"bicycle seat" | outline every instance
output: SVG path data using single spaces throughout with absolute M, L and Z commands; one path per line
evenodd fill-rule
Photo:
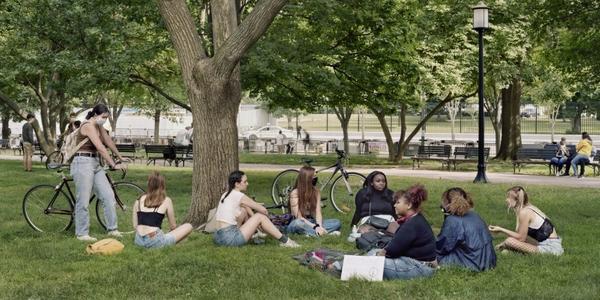
M 346 151 L 342 150 L 335 149 L 336 153 L 338 154 L 339 158 L 344 158 L 345 156 L 345 152 Z

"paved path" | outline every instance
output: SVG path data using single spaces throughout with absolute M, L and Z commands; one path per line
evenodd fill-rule
M 600 188 L 600 177 L 588 177 L 579 179 L 571 177 L 563 177 L 536 175 L 530 175 L 506 173 L 493 173 L 487 172 L 488 180 L 492 183 L 507 183 L 525 185 L 543 185 L 573 187 L 577 187 Z M 419 178 L 456 180 L 470 182 L 475 178 L 476 171 L 468 172 L 444 171 L 436 170 L 412 170 L 411 168 L 387 167 L 379 168 L 383 171 L 388 175 Z M 245 170 L 268 171 L 279 171 L 290 168 L 298 168 L 298 165 L 253 164 L 245 164 L 241 163 L 240 169 Z M 373 167 L 353 167 L 352 170 L 366 175 L 377 168 Z M 0 160 L 21 160 L 22 156 L 6 155 L 0 155 Z
M 486 174 L 490 183 L 507 183 L 523 185 L 549 185 L 554 186 L 579 187 L 600 188 L 600 177 L 582 178 L 533 175 L 529 175 L 506 173 L 488 173 Z M 411 168 L 385 167 L 379 169 L 386 173 L 386 175 L 421 178 L 436 179 L 445 179 L 472 182 L 476 175 L 476 171 L 470 172 L 440 171 L 438 170 L 412 170 Z M 240 169 L 245 170 L 272 171 L 283 170 L 289 168 L 297 168 L 298 166 L 277 165 L 265 164 L 240 164 Z M 377 168 L 359 168 L 349 168 L 352 170 L 366 175 L 367 174 Z

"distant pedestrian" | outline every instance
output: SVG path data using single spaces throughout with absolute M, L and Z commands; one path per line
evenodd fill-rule
M 301 139 L 301 135 L 302 127 L 300 126 L 299 125 L 296 129 L 297 136 L 297 140 Z
M 26 117 L 26 123 L 23 125 L 22 130 L 23 155 L 23 161 L 24 169 L 27 173 L 32 171 L 32 158 L 33 154 L 34 134 L 33 126 L 31 125 L 35 120 L 35 116 L 30 113 Z
M 286 137 L 285 136 L 282 132 L 281 129 L 276 137 L 276 144 L 278 149 L 278 153 L 283 155 L 285 147 L 284 142 L 284 141 Z
M 178 132 L 174 141 L 174 145 L 177 146 L 188 146 L 190 143 L 191 131 L 192 127 L 190 126 L 186 126 L 186 127 Z
M 303 128 L 304 136 L 303 140 L 304 148 L 304 152 L 306 153 L 310 145 L 310 136 L 308 132 L 304 129 Z

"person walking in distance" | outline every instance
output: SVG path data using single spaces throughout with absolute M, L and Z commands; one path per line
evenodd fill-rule
M 32 124 L 35 120 L 35 116 L 30 113 L 26 117 L 26 123 L 23 125 L 22 130 L 23 154 L 23 161 L 24 169 L 27 173 L 32 171 L 32 160 L 33 152 L 34 136 L 34 132 Z

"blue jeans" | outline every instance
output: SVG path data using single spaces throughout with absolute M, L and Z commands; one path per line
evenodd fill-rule
M 578 175 L 577 170 L 578 165 L 581 164 L 585 167 L 585 164 L 590 162 L 589 157 L 584 155 L 578 154 L 573 159 L 571 162 L 571 166 L 573 170 L 573 175 L 576 176 Z
M 553 157 L 550 162 L 551 165 L 554 165 L 558 167 L 559 169 L 560 170 L 567 159 L 567 157 Z
M 436 270 L 422 262 L 409 257 L 402 256 L 397 258 L 386 258 L 384 265 L 384 271 L 383 278 L 388 280 L 393 279 L 411 279 L 423 277 L 429 277 L 433 275 Z M 373 256 L 382 249 L 373 249 L 366 254 L 369 256 Z
M 310 236 L 317 236 L 315 229 L 311 228 L 313 227 L 300 219 L 294 219 L 287 227 L 287 232 L 289 233 L 304 234 Z M 341 226 L 340 220 L 336 219 L 324 219 L 322 224 L 324 229 L 329 233 L 335 231 L 340 230 Z M 314 224 L 316 223 L 314 219 L 307 219 Z
M 104 208 L 105 222 L 108 231 L 117 230 L 116 202 L 113 190 L 106 176 L 106 173 L 100 165 L 98 158 L 91 157 L 75 156 L 71 164 L 71 175 L 75 184 L 76 188 L 75 221 L 75 232 L 77 236 L 89 235 L 89 213 L 88 209 L 92 192 L 96 195 L 98 201 L 102 201 Z
M 216 244 L 221 246 L 238 247 L 243 245 L 247 243 L 242 233 L 236 225 L 232 225 L 218 230 L 213 234 L 213 239 Z
M 143 247 L 148 249 L 153 248 L 161 248 L 167 246 L 171 246 L 177 243 L 174 235 L 170 233 L 164 234 L 161 230 L 157 230 L 152 237 L 149 236 L 153 234 L 142 236 L 136 231 L 134 243 L 138 246 Z

